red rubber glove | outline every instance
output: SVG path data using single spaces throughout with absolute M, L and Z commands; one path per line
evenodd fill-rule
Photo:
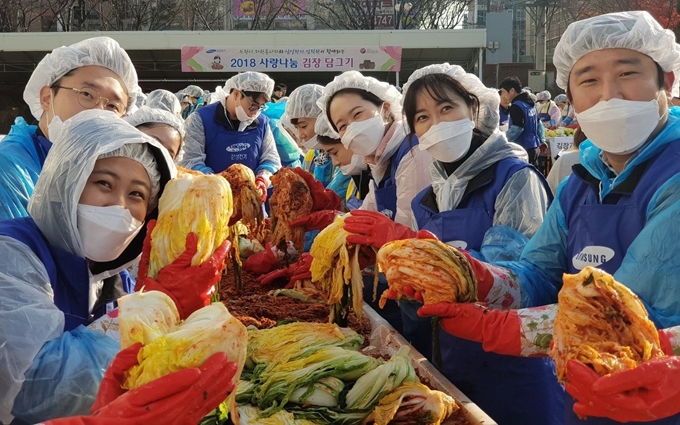
M 265 246 L 265 250 L 251 256 L 243 262 L 243 270 L 260 275 L 266 274 L 277 268 L 279 265 L 278 259 L 273 251 L 271 243 L 267 243 Z
M 304 179 L 308 186 L 313 200 L 312 212 L 327 210 L 331 210 L 335 211 L 340 209 L 342 205 L 342 200 L 336 193 L 329 189 L 324 188 L 323 184 L 317 180 L 309 173 L 301 168 L 293 168 L 294 172 Z
M 267 197 L 267 190 L 270 184 L 270 183 L 263 175 L 259 176 L 255 179 L 255 185 L 261 197 L 261 202 L 263 203 L 266 201 Z
M 234 362 L 227 362 L 226 353 L 219 353 L 212 356 L 199 368 L 186 369 L 172 373 L 122 395 L 89 416 L 80 416 L 53 420 L 45 422 L 46 425 L 127 425 L 160 424 L 179 425 L 196 424 L 228 397 L 235 387 L 233 379 L 238 367 Z
M 567 382 L 564 388 L 578 401 L 574 406 L 574 412 L 581 416 L 607 417 L 620 422 L 638 421 L 645 422 L 666 418 L 680 413 L 680 357 L 671 356 L 642 363 L 634 369 L 614 373 L 601 377 L 586 365 L 573 359 L 567 365 Z
M 142 347 L 142 343 L 137 343 L 121 351 L 116 355 L 107 369 L 100 385 L 97 397 L 91 409 L 92 413 L 107 405 L 128 391 L 122 388 L 125 381 L 125 372 L 138 364 L 138 354 Z
M 521 321 L 515 310 L 491 310 L 476 303 L 437 303 L 435 304 L 425 305 L 418 310 L 418 315 L 422 317 L 435 316 L 441 318 L 441 326 L 448 333 L 457 337 L 482 343 L 483 350 L 500 354 L 519 356 L 521 352 Z
M 263 286 L 270 285 L 274 280 L 285 278 L 289 280 L 289 282 L 286 286 L 287 289 L 293 287 L 296 281 L 307 280 L 311 280 L 311 273 L 310 269 L 313 258 L 309 253 L 303 253 L 298 261 L 285 268 L 276 270 L 258 278 L 257 281 Z
M 322 230 L 333 222 L 337 216 L 338 212 L 334 210 L 321 210 L 292 221 L 290 225 L 292 227 L 304 227 L 305 232 L 315 230 Z
M 208 260 L 198 266 L 192 266 L 191 262 L 197 251 L 198 238 L 195 233 L 189 233 L 186 238 L 185 251 L 174 261 L 160 270 L 156 279 L 148 277 L 148 268 L 150 259 L 151 243 L 151 235 L 156 222 L 152 220 L 148 226 L 147 236 L 144 242 L 142 256 L 140 260 L 138 279 L 135 288 L 136 292 L 143 288 L 147 291 L 156 290 L 166 293 L 174 301 L 182 320 L 186 319 L 193 312 L 205 306 L 210 304 L 210 291 L 221 278 L 225 260 L 231 248 L 231 244 L 228 240 L 224 241 Z
M 411 285 L 405 285 L 402 287 L 403 293 L 407 298 L 423 303 L 423 297 L 421 292 L 415 290 Z M 397 300 L 398 294 L 396 290 L 389 288 L 386 295 L 387 299 Z
M 350 243 L 366 245 L 379 249 L 385 244 L 392 241 L 412 238 L 427 239 L 437 239 L 437 237 L 428 231 L 424 230 L 417 232 L 405 226 L 395 222 L 379 212 L 362 210 L 353 210 L 348 217 L 345 218 L 344 230 L 354 234 L 347 237 L 346 241 Z

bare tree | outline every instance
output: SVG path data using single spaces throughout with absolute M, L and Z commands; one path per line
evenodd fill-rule
M 198 30 L 205 30 L 210 31 L 223 29 L 223 25 L 225 17 L 225 0 L 183 0 L 180 8 L 179 17 L 179 21 L 183 30 L 195 31 Z
M 252 8 L 252 18 L 244 19 L 248 24 L 248 29 L 253 30 L 268 30 L 274 28 L 276 20 L 284 18 L 294 20 L 299 20 L 299 16 L 304 13 L 299 7 L 297 1 L 293 0 L 250 0 Z
M 0 8 L 0 32 L 23 32 L 39 30 L 43 30 L 45 26 L 44 21 L 51 22 L 54 17 L 68 7 L 73 0 L 4 0 L 2 8 Z
M 164 30 L 171 26 L 180 12 L 181 0 L 90 0 L 92 3 L 96 3 L 96 14 L 100 22 L 100 27 L 104 30 L 117 30 L 121 31 L 126 30 L 134 31 L 147 30 Z
M 443 29 L 452 29 L 457 27 L 462 24 L 467 13 L 469 2 L 466 0 L 419 0 L 413 6 L 406 16 L 408 25 L 404 25 L 404 28 Z
M 636 10 L 646 10 L 656 18 L 663 27 L 674 29 L 680 20 L 680 15 L 677 10 L 677 0 L 559 0 L 560 7 L 569 13 L 574 20 L 578 20 L 602 14 L 616 12 Z
M 317 0 L 313 11 L 308 8 L 307 13 L 311 15 L 323 26 L 333 29 L 375 29 L 375 11 L 379 1 L 363 0 Z

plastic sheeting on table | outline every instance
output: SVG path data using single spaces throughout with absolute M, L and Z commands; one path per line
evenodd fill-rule
M 366 353 L 376 353 L 390 356 L 395 355 L 402 346 L 410 346 L 409 357 L 414 368 L 417 372 L 418 376 L 427 380 L 431 388 L 448 394 L 458 402 L 465 418 L 473 425 L 497 425 L 497 423 L 486 414 L 437 370 L 433 365 L 404 339 L 393 327 L 365 302 L 363 308 L 363 313 L 369 321 L 372 330 L 369 341 L 370 345 L 363 350 Z M 449 424 L 454 421 L 443 421 L 443 425 Z

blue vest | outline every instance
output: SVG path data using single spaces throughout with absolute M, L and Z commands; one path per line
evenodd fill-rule
M 552 360 L 545 358 L 525 358 L 501 355 L 485 352 L 480 344 L 452 336 L 440 329 L 438 333 L 442 358 L 441 372 L 487 413 L 500 424 L 562 424 L 564 392 L 556 380 Z M 506 158 L 483 171 L 470 181 L 459 206 L 454 210 L 438 212 L 422 204 L 424 196 L 433 196 L 430 187 L 419 193 L 411 205 L 419 228 L 429 230 L 441 240 L 446 242 L 457 241 L 460 246 L 464 245 L 469 249 L 480 250 L 483 237 L 487 230 L 492 227 L 496 198 L 509 179 L 517 172 L 532 165 L 515 158 Z M 434 349 L 430 320 L 419 320 L 414 310 L 402 307 L 404 336 L 431 361 Z M 535 409 L 526 409 L 528 405 L 541 406 Z M 546 192 L 550 193 L 545 181 Z
M 502 126 L 505 124 L 507 124 L 509 119 L 509 115 L 506 109 L 502 107 L 499 107 L 499 125 Z
M 576 165 L 563 190 L 560 203 L 563 210 L 568 231 L 567 251 L 568 255 L 568 273 L 576 273 L 587 265 L 596 266 L 611 274 L 615 273 L 620 266 L 628 248 L 646 224 L 646 212 L 651 199 L 659 188 L 679 172 L 680 140 L 669 143 L 657 156 L 638 166 L 628 178 L 617 186 L 600 201 L 599 196 L 599 180 L 591 175 L 582 165 Z M 578 419 L 571 409 L 573 401 L 570 396 L 565 406 L 566 424 L 605 425 L 619 423 L 605 418 L 588 418 L 586 422 Z M 669 418 L 647 423 L 661 425 L 680 424 L 680 414 Z M 649 286 L 650 282 L 635 282 L 625 283 L 634 292 L 639 293 L 636 287 L 641 284 Z
M 31 217 L 24 217 L 11 220 L 0 221 L 0 235 L 11 237 L 28 246 L 39 259 L 47 271 L 54 294 L 54 303 L 65 316 L 65 325 L 64 332 L 74 329 L 81 324 L 86 326 L 95 318 L 91 318 L 88 311 L 89 303 L 89 273 L 87 260 L 81 257 L 76 256 L 49 245 Z
M 263 141 L 266 135 L 269 119 L 261 114 L 257 119 L 257 124 L 246 129 L 242 132 L 229 128 L 223 105 L 218 102 L 211 105 L 198 109 L 196 113 L 201 117 L 203 123 L 205 140 L 205 165 L 211 168 L 216 174 L 225 170 L 230 166 L 237 163 L 242 164 L 255 171 L 259 165 Z M 234 121 L 234 125 L 238 125 L 238 121 Z
M 392 156 L 388 165 L 387 172 L 381 181 L 377 184 L 373 180 L 375 198 L 378 212 L 380 212 L 393 220 L 395 219 L 397 210 L 397 189 L 396 178 L 397 170 L 403 158 L 419 143 L 417 138 L 407 136 L 401 143 L 398 149 Z
M 651 199 L 659 188 L 680 171 L 679 161 L 680 149 L 680 140 L 671 143 L 655 157 L 637 167 L 629 177 L 618 185 L 600 202 L 599 195 L 599 180 L 591 175 L 582 165 L 576 165 L 562 193 L 560 203 L 565 215 L 568 232 L 567 251 L 569 260 L 568 273 L 576 273 L 588 264 L 602 269 L 611 274 L 617 271 L 630 245 L 646 224 L 647 208 Z M 626 282 L 630 289 L 636 292 L 636 282 Z M 650 282 L 640 282 L 646 286 Z
M 537 111 L 535 107 L 523 101 L 517 101 L 512 104 L 520 107 L 524 115 L 524 129 L 523 131 L 515 142 L 526 149 L 533 149 L 538 147 L 540 143 L 539 137 L 537 133 L 538 125 Z M 510 126 L 513 126 L 512 120 L 510 117 Z
M 517 172 L 532 165 L 517 158 L 505 158 L 475 176 L 469 183 L 459 205 L 455 209 L 447 211 L 438 211 L 424 204 L 424 198 L 430 198 L 435 196 L 430 186 L 419 193 L 412 202 L 412 208 L 419 230 L 428 230 L 436 235 L 443 241 L 462 249 L 479 251 L 486 231 L 492 227 L 495 213 L 495 205 L 497 197 L 510 178 Z M 551 193 L 543 177 L 536 171 L 544 183 L 547 193 Z

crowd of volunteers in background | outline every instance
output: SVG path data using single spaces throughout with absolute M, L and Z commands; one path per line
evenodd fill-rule
M 459 66 L 442 62 L 415 70 L 401 89 L 353 70 L 336 76 L 325 86 L 311 82 L 292 89 L 261 72 L 242 72 L 210 91 L 192 84 L 176 94 L 160 88 L 143 95 L 132 60 L 113 38 L 97 37 L 53 50 L 40 61 L 25 88 L 24 99 L 34 116 L 17 118 L 0 147 L 0 424 L 64 424 L 196 423 L 231 392 L 220 383 L 228 358 L 212 358 L 201 368 L 126 392 L 119 384 L 129 362 L 116 342 L 86 326 L 116 308 L 116 299 L 143 287 L 159 289 L 182 303 L 186 314 L 209 302 L 201 288 L 210 288 L 219 280 L 228 248 L 220 249 L 202 266 L 171 264 L 156 279 L 127 272 L 147 250 L 144 243 L 158 215 L 158 198 L 180 167 L 206 174 L 220 173 L 235 163 L 251 168 L 264 206 L 272 193 L 271 177 L 282 167 L 293 167 L 309 184 L 315 211 L 292 224 L 305 229 L 307 251 L 316 234 L 344 212 L 347 242 L 381 248 L 385 243 L 406 238 L 438 238 L 465 255 L 477 280 L 479 304 L 443 303 L 422 306 L 422 295 L 413 291 L 377 310 L 428 360 L 434 361 L 431 317 L 440 317 L 438 369 L 499 424 L 605 424 L 625 422 L 680 424 L 680 361 L 673 353 L 634 369 L 612 374 L 615 385 L 576 360 L 569 362 L 566 386 L 558 383 L 546 344 L 537 344 L 537 333 L 552 328 L 563 273 L 575 273 L 590 264 L 606 271 L 638 295 L 669 348 L 680 338 L 680 228 L 675 222 L 680 212 L 680 109 L 673 106 L 680 81 L 680 49 L 673 35 L 645 12 L 621 12 L 571 23 L 555 49 L 556 83 L 564 93 L 534 92 L 514 76 L 492 89 Z M 244 262 L 244 269 L 274 278 L 294 279 L 309 270 L 309 255 L 281 270 L 270 247 Z M 575 127 L 573 148 L 560 153 L 548 176 L 540 166 L 548 130 Z M 373 277 L 365 279 L 366 301 L 372 303 Z M 602 247 L 610 254 L 596 260 L 589 254 Z M 368 250 L 361 266 L 373 266 L 376 260 Z M 389 289 L 384 275 L 377 280 L 380 292 Z M 196 251 L 196 240 L 185 248 L 190 256 Z

